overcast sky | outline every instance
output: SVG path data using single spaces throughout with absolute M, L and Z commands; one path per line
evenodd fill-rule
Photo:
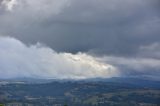
M 147 76 L 157 78 L 160 74 L 160 0 L 0 0 L 0 69 L 0 73 L 4 78 L 21 77 L 65 78 L 89 78 L 102 77 L 104 78 L 120 76 Z

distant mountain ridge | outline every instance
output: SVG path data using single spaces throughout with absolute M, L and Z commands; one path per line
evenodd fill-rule
M 66 102 L 69 106 L 159 106 L 160 102 L 159 100 L 160 96 L 160 81 L 158 81 L 136 78 L 111 78 L 107 79 L 97 78 L 93 79 L 77 80 L 71 80 L 45 79 L 35 79 L 21 78 L 23 79 L 1 80 L 0 83 L 0 102 L 3 103 L 8 106 L 8 105 L 11 106 L 15 105 L 13 101 L 16 101 L 16 104 L 22 106 L 26 106 L 26 104 L 33 106 L 46 106 L 57 106 L 57 104 L 62 104 L 59 106 L 63 106 Z
M 10 79 L 6 79 L 0 80 L 0 84 L 14 84 L 12 83 L 16 84 L 14 83 L 21 84 L 42 84 L 56 82 L 62 82 L 60 83 L 69 82 L 76 82 L 81 83 L 94 82 L 99 83 L 97 82 L 106 83 L 115 83 L 124 85 L 127 84 L 135 86 L 142 87 L 160 88 L 160 81 L 155 80 L 151 80 L 142 78 L 137 78 L 125 77 L 121 78 L 123 77 L 115 77 L 111 78 L 100 78 L 86 79 L 80 80 L 64 79 L 44 79 L 28 78 L 24 78 Z

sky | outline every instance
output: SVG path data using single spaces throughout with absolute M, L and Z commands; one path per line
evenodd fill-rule
M 105 78 L 118 77 L 148 77 L 158 79 L 160 80 L 160 26 L 160 0 L 0 0 L 0 78 L 17 78 L 21 77 L 46 78 L 69 79 Z

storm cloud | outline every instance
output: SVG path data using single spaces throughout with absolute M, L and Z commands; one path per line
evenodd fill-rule
M 26 50 L 23 51 L 30 59 L 32 54 L 36 62 L 31 62 L 29 66 L 24 61 L 27 58 L 23 58 L 23 63 L 25 75 L 29 74 L 30 72 L 34 75 L 34 70 L 39 70 L 38 73 L 41 73 L 40 70 L 46 70 L 46 72 L 53 74 L 46 74 L 47 77 L 55 76 L 61 74 L 60 78 L 85 78 L 102 77 L 125 76 L 154 76 L 156 77 L 160 75 L 160 42 L 160 11 L 160 0 L 37 0 L 0 0 L 0 34 L 5 42 L 0 44 L 0 52 L 4 51 L 8 52 L 6 47 L 8 47 L 12 50 L 18 55 L 23 56 L 16 46 L 12 48 L 9 42 L 14 41 L 14 45 L 18 43 Z M 90 64 L 90 59 L 92 60 L 97 64 L 104 64 L 104 66 L 108 65 L 114 68 L 113 74 L 111 70 L 111 75 L 102 69 L 102 73 L 97 70 L 95 70 L 96 66 Z M 7 65 L 5 61 L 10 60 L 8 56 L 1 56 L 2 59 L 0 65 L 6 70 L 10 70 L 3 67 Z M 83 64 L 80 61 L 67 63 L 70 57 L 77 58 L 77 56 L 87 63 Z M 52 61 L 56 59 L 48 57 L 55 57 L 60 65 L 63 59 L 67 65 L 63 64 L 62 67 L 56 67 Z M 40 58 L 47 60 L 43 64 L 38 62 Z M 20 64 L 18 59 L 17 63 L 12 62 L 10 65 Z M 10 71 L 6 71 L 5 75 L 9 76 Z M 75 73 L 71 70 L 71 66 L 75 68 Z M 37 47 L 37 42 L 44 46 Z M 52 66 L 53 70 L 46 68 Z M 68 68 L 68 73 L 63 70 Z M 14 57 L 15 61 L 20 57 Z M 35 74 L 39 77 L 44 77 L 43 76 Z M 87 71 L 85 67 L 90 67 Z M 81 70 L 86 70 L 86 74 Z M 55 74 L 51 73 L 54 69 Z M 48 60 L 51 65 L 48 66 Z M 1 75 L 5 73 L 0 71 Z M 31 52 L 33 48 L 35 52 Z M 32 69 L 27 67 L 35 67 Z M 14 72 L 13 75 L 18 76 Z M 8 44 L 5 40 L 8 39 Z M 37 68 L 40 64 L 41 67 Z M 11 54 L 9 56 L 15 56 Z M 28 73 L 27 71 L 32 70 Z M 43 53 L 46 54 L 42 56 Z M 20 49 L 19 45 L 17 45 Z
M 3 0 L 0 7 L 3 7 L 3 11 L 1 11 L 0 22 L 0 34 L 6 35 L 13 36 L 21 40 L 26 43 L 35 43 L 38 41 L 43 43 L 58 51 L 70 52 L 74 53 L 79 52 L 86 52 L 91 51 L 100 54 L 128 55 L 132 55 L 135 54 L 140 46 L 148 45 L 154 42 L 159 42 L 160 40 L 159 34 L 160 34 L 159 28 L 160 26 L 160 15 L 159 10 L 160 4 L 159 0 L 97 0 L 51 0 L 53 1 L 47 0 Z

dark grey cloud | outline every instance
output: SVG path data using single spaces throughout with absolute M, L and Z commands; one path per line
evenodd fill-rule
M 98 76 L 103 77 L 111 75 L 107 73 L 103 75 L 106 72 L 98 73 L 95 69 L 97 68 L 91 65 L 90 69 L 93 69 L 93 75 L 91 70 L 86 72 L 90 74 L 89 76 L 81 70 L 86 70 L 89 65 L 90 67 L 90 59 L 97 63 L 93 64 L 98 67 L 101 63 L 110 65 L 117 70 L 113 71 L 113 75 L 126 76 L 151 76 L 158 77 L 160 74 L 160 54 L 160 29 L 160 0 L 37 0 L 0 0 L 0 35 L 13 37 L 15 38 L 3 38 L 4 42 L 0 44 L 0 53 L 5 50 L 8 54 L 8 49 L 3 48 L 9 45 L 9 51 L 13 49 L 13 50 L 17 56 L 11 55 L 13 58 L 10 64 L 16 70 L 12 74 L 16 76 L 18 75 L 17 64 L 19 65 L 19 56 L 21 56 L 22 65 L 25 67 L 26 75 L 33 76 L 29 74 L 34 74 L 33 70 L 37 70 L 38 74 L 40 77 L 42 72 L 38 71 L 43 69 L 55 77 L 57 73 L 62 78 L 89 78 Z M 26 58 L 22 58 L 24 53 L 19 52 L 19 46 L 12 48 L 12 39 L 15 44 L 20 43 L 24 49 L 26 57 L 35 59 L 33 69 L 31 65 L 25 63 Z M 0 69 L 4 69 L 7 71 L 11 68 L 6 65 L 10 59 L 10 57 L 0 55 L 3 60 L 0 60 Z M 61 66 L 53 67 L 56 70 L 52 72 L 47 66 L 51 67 L 55 65 L 54 60 L 61 63 L 63 59 L 65 63 L 62 69 Z M 82 58 L 83 61 L 73 62 L 67 62 L 70 57 L 77 58 Z M 36 55 L 43 56 L 39 59 L 47 59 L 45 65 L 41 65 L 40 61 Z M 37 41 L 47 46 L 45 47 L 37 48 Z M 74 67 L 75 68 L 75 72 L 69 70 Z M 28 52 L 33 50 L 32 47 L 36 47 L 33 52 Z M 50 59 L 47 55 L 54 57 Z M 82 64 L 85 60 L 88 63 Z M 63 70 L 68 69 L 68 73 Z M 0 74 L 5 74 L 1 70 Z M 8 44 L 5 40 L 8 39 Z M 46 49 L 43 51 L 40 49 Z M 48 49 L 50 51 L 48 55 Z M 16 63 L 12 62 L 16 60 Z M 65 74 L 62 76 L 59 74 Z M 66 57 L 67 52 L 69 53 Z
M 86 52 L 91 51 L 99 54 L 126 55 L 135 54 L 138 50 L 140 46 L 147 45 L 156 42 L 160 41 L 159 33 L 160 34 L 159 28 L 160 26 L 159 0 L 110 0 L 84 0 L 86 1 L 78 0 L 65 0 L 59 1 L 55 0 L 51 1 L 47 0 L 42 0 L 38 1 L 34 0 L 17 0 L 17 4 L 13 6 L 11 11 L 5 11 L 6 13 L 0 16 L 1 23 L 0 28 L 0 33 L 4 35 L 14 36 L 26 43 L 35 43 L 38 41 L 43 43 L 58 51 L 63 51 L 77 53 L 75 52 L 81 51 Z
M 158 59 L 152 58 L 136 57 L 132 58 L 134 57 L 120 57 L 110 56 L 107 56 L 103 57 L 103 60 L 107 63 L 112 64 L 112 65 L 117 67 L 117 70 L 118 68 L 121 74 L 121 76 L 126 76 L 124 77 L 128 76 L 129 78 L 129 76 L 136 77 L 134 76 L 143 77 L 141 76 L 146 77 L 150 77 L 154 78 L 154 77 L 159 79 L 160 71 L 159 72 L 160 68 L 160 60 Z

